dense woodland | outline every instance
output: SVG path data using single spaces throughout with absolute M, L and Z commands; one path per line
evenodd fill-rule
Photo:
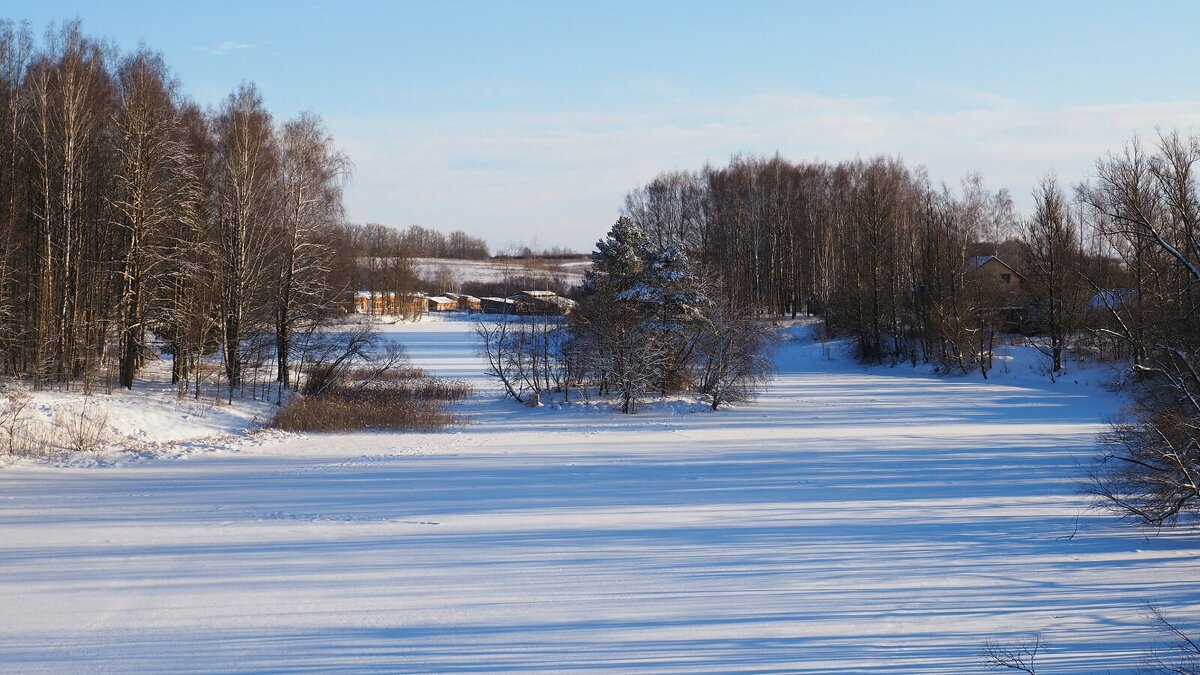
M 0 342 L 5 372 L 30 376 L 37 386 L 115 378 L 129 388 L 155 339 L 174 357 L 174 378 L 182 387 L 199 373 L 204 354 L 223 354 L 223 377 L 230 393 L 243 387 L 248 363 L 275 357 L 282 387 L 288 387 L 292 356 L 306 331 L 338 303 L 348 269 L 334 265 L 342 231 L 341 185 L 349 164 L 334 148 L 319 118 L 307 113 L 277 124 L 253 85 L 242 85 L 214 110 L 204 111 L 183 96 L 160 56 L 142 48 L 128 55 L 85 35 L 76 22 L 51 31 L 39 47 L 27 27 L 0 23 L 0 119 L 5 137 L 0 173 Z
M 199 393 L 202 382 L 220 382 L 230 397 L 245 391 L 248 372 L 254 372 L 251 393 L 258 394 L 258 377 L 276 381 L 276 395 L 295 385 L 293 375 L 316 344 L 320 325 L 343 314 L 350 288 L 405 293 L 421 284 L 409 259 L 416 256 L 487 258 L 487 244 L 460 231 L 447 235 L 416 226 L 401 231 L 380 225 L 355 226 L 344 223 L 341 190 L 350 168 L 316 115 L 306 113 L 282 122 L 273 119 L 254 84 L 243 84 L 214 109 L 204 110 L 184 96 L 161 56 L 143 48 L 128 55 L 83 33 L 78 23 L 68 23 L 37 41 L 28 27 L 3 21 L 0 25 L 0 124 L 4 138 L 0 163 L 0 366 L 6 374 L 29 377 L 36 387 L 103 384 L 131 387 L 145 360 L 161 352 L 172 356 L 173 378 L 183 392 Z M 205 367 L 219 353 L 221 369 Z

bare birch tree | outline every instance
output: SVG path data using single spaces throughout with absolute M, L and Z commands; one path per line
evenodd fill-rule
M 199 198 L 195 177 L 174 100 L 176 85 L 170 78 L 160 56 L 142 50 L 125 59 L 118 70 L 119 102 L 116 118 L 116 165 L 114 196 L 110 199 L 120 240 L 120 263 L 121 291 L 117 309 L 119 325 L 119 378 L 121 387 L 132 388 L 135 373 L 140 364 L 148 327 L 148 304 L 169 267 L 182 263 L 175 258 L 182 250 L 171 242 L 182 231 L 190 229 L 189 212 Z
M 275 345 L 277 357 L 277 375 L 281 393 L 291 385 L 290 357 L 294 348 L 293 335 L 299 322 L 316 320 L 328 311 L 337 294 L 347 289 L 334 289 L 329 286 L 331 251 L 326 247 L 327 234 L 342 218 L 341 186 L 349 167 L 348 159 L 334 148 L 319 119 L 315 115 L 305 114 L 284 124 L 281 132 L 282 214 L 275 302 Z
M 230 399 L 243 382 L 243 341 L 268 323 L 261 294 L 269 289 L 270 262 L 279 242 L 280 192 L 279 149 L 269 115 L 256 88 L 244 83 L 229 96 L 214 120 L 215 151 L 214 155 L 215 211 L 214 215 L 215 241 L 219 259 L 218 284 L 225 372 Z
M 1054 177 L 1043 180 L 1035 191 L 1035 214 L 1027 221 L 1023 241 L 1027 282 L 1025 288 L 1035 315 L 1035 324 L 1048 342 L 1041 349 L 1051 360 L 1050 374 L 1057 374 L 1063 367 L 1063 355 L 1081 324 L 1086 300 L 1082 278 L 1082 251 L 1065 196 Z

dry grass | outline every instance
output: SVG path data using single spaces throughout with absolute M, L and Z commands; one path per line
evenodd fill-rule
M 428 378 L 415 379 L 389 378 L 385 381 L 375 380 L 370 386 L 352 388 L 340 387 L 328 389 L 320 394 L 295 398 L 278 412 L 272 426 L 287 431 L 343 432 L 371 430 L 432 431 L 465 422 L 463 418 L 447 411 L 448 405 L 469 395 L 472 389 L 466 383 Z
M 379 372 L 374 368 L 360 367 L 350 369 L 346 372 L 345 379 L 352 381 L 364 381 L 370 379 L 381 382 L 393 382 L 426 378 L 424 370 L 418 367 L 410 366 L 399 366 Z
M 100 405 L 90 401 L 81 401 L 56 411 L 52 420 L 45 420 L 33 410 L 32 399 L 27 393 L 18 391 L 6 396 L 0 406 L 0 453 L 18 457 L 45 458 L 59 458 L 71 453 L 95 452 L 103 449 L 110 437 L 107 411 Z
M 34 453 L 33 432 L 32 427 L 35 421 L 31 419 L 30 409 L 32 402 L 30 395 L 24 392 L 18 391 L 6 396 L 0 408 L 0 438 L 7 454 L 18 456 L 25 456 Z

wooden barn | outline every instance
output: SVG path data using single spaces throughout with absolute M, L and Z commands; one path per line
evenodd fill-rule
M 515 302 L 516 313 L 526 315 L 564 315 L 570 312 L 576 305 L 575 301 L 560 296 L 552 291 L 540 290 L 529 290 L 520 292 L 508 298 Z
M 395 292 L 369 291 L 356 291 L 353 297 L 354 313 L 377 315 L 397 315 L 409 317 L 420 316 L 426 309 L 426 298 L 422 293 L 406 294 L 399 294 Z
M 477 312 L 481 311 L 481 303 L 479 298 L 471 295 L 456 293 L 443 293 L 444 297 L 454 300 L 457 304 L 458 311 L 473 312 Z
M 458 310 L 458 305 L 457 300 L 444 296 L 431 296 L 426 298 L 427 304 L 427 310 L 430 312 L 446 312 Z
M 480 298 L 471 295 L 461 294 L 457 299 L 460 310 L 470 312 L 481 312 L 481 303 Z
M 495 297 L 480 297 L 481 311 L 486 314 L 504 314 L 515 313 L 515 307 L 516 303 L 514 299 Z

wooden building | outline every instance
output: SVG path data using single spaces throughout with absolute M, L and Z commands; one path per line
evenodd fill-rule
M 992 255 L 970 257 L 967 262 L 967 274 L 975 279 L 986 280 L 994 280 L 999 286 L 1010 288 L 1014 290 L 1019 289 L 1025 280 L 1021 273 L 996 256 Z
M 458 304 L 456 300 L 445 296 L 431 296 L 426 298 L 428 311 L 433 312 L 446 312 L 458 310 Z
M 424 313 L 427 305 L 425 295 L 420 293 L 399 294 L 395 292 L 369 291 L 356 291 L 353 296 L 354 313 L 374 315 L 395 315 L 407 317 L 416 317 Z
M 514 301 L 516 313 L 526 315 L 564 315 L 573 310 L 576 305 L 575 301 L 560 296 L 552 291 L 540 290 L 529 290 L 520 292 L 508 298 Z
M 492 297 L 480 297 L 481 311 L 486 314 L 504 314 L 515 313 L 516 301 L 508 298 Z
M 457 304 L 458 311 L 477 312 L 481 311 L 481 303 L 479 298 L 471 295 L 456 293 L 443 293 L 443 296 L 454 300 Z

